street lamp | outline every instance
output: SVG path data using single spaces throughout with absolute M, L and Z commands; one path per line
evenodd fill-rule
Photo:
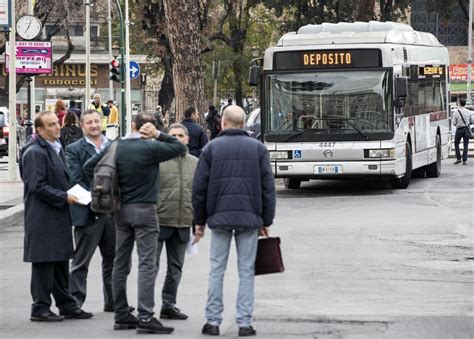
M 120 54 L 120 46 L 119 46 L 115 44 L 112 47 L 112 55 L 116 60 Z

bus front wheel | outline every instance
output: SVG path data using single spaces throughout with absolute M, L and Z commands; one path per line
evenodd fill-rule
M 290 189 L 296 189 L 300 188 L 301 180 L 293 178 L 284 178 L 284 184 L 285 188 Z
M 405 173 L 401 178 L 397 178 L 393 179 L 390 181 L 392 189 L 393 188 L 402 189 L 406 189 L 409 185 L 411 177 L 412 169 L 412 157 L 411 146 L 409 142 L 407 140 L 406 145 L 406 169 Z

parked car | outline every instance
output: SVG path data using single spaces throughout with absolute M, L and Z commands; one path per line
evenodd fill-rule
M 4 156 L 8 156 L 8 147 L 10 130 L 9 127 L 9 112 L 7 107 L 0 107 L 0 158 Z M 18 162 L 20 148 L 26 143 L 26 134 L 25 127 L 17 124 L 17 137 L 16 135 L 17 141 L 17 160 Z
M 253 137 L 259 139 L 261 135 L 261 125 L 260 108 L 256 108 L 249 114 L 247 119 L 245 128 L 248 134 Z

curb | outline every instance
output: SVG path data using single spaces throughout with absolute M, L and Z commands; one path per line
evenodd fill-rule
M 10 227 L 22 225 L 24 216 L 23 217 L 24 205 L 23 203 L 7 209 L 3 211 L 0 211 L 0 232 L 3 232 L 5 228 Z

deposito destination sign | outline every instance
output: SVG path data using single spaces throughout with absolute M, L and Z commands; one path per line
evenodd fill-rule
M 16 43 L 16 74 L 52 74 L 52 47 L 51 42 L 33 41 L 21 41 Z M 6 72 L 9 73 L 9 64 L 8 43 L 7 41 L 6 52 L 7 50 L 6 61 Z

